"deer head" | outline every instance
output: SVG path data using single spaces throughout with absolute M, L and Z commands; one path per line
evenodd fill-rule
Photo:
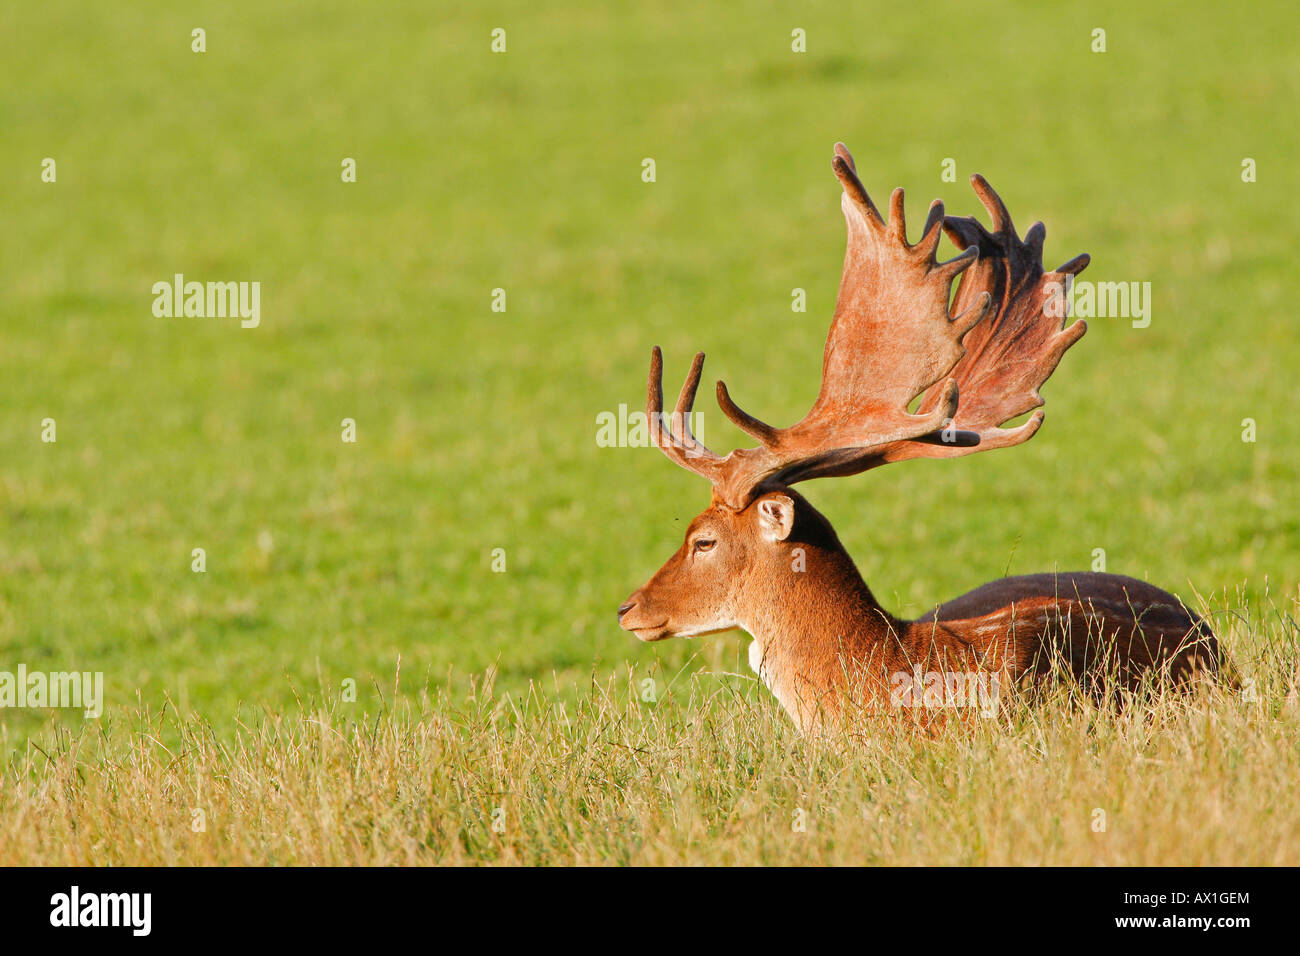
M 745 626 L 745 610 L 754 603 L 747 590 L 751 583 L 769 580 L 789 570 L 814 542 L 834 533 L 824 519 L 794 491 L 787 489 L 763 493 L 738 510 L 717 499 L 691 522 L 681 547 L 655 575 L 619 608 L 620 624 L 646 642 L 673 636 L 699 636 Z
M 886 222 L 864 189 L 847 148 L 837 143 L 832 166 L 842 186 L 848 243 L 836 307 L 825 347 L 821 390 L 806 417 L 788 428 L 773 428 L 742 410 L 719 380 L 716 399 L 727 418 L 759 444 L 719 456 L 697 441 L 687 425 L 702 374 L 704 353 L 696 355 L 670 418 L 663 412 L 661 351 L 653 348 L 647 392 L 647 416 L 654 441 L 674 462 L 707 478 L 713 486 L 712 503 L 691 522 L 681 547 L 657 573 L 619 608 L 620 625 L 646 641 L 752 627 L 750 619 L 773 613 L 830 613 L 824 595 L 864 603 L 881 615 L 827 521 L 789 486 L 812 478 L 851 475 L 891 462 L 921 457 L 951 458 L 1028 441 L 1044 421 L 1040 410 L 1016 428 L 1000 426 L 1044 404 L 1038 390 L 1069 347 L 1087 331 L 1082 320 L 1065 329 L 1063 301 L 1052 301 L 1090 261 L 1082 254 L 1051 273 L 1044 273 L 1041 258 L 1045 229 L 1037 222 L 1021 240 L 1000 198 L 980 175 L 972 177 L 973 188 L 992 218 L 992 232 L 972 218 L 946 218 L 942 202 L 932 203 L 919 242 L 907 242 L 902 189 L 893 192 Z M 943 232 L 963 251 L 942 263 L 936 255 Z M 962 276 L 954 297 L 952 282 Z

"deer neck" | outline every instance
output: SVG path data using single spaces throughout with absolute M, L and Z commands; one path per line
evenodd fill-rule
M 773 574 L 749 576 L 742 593 L 740 625 L 754 638 L 750 650 L 750 665 L 800 726 L 806 730 L 819 723 L 817 714 L 838 709 L 837 700 L 851 666 L 891 659 L 904 625 L 877 602 L 848 553 L 835 541 L 817 545 L 803 545 L 803 571 L 795 560 L 791 568 Z

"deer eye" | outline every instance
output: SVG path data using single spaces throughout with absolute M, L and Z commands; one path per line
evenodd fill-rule
M 693 547 L 695 552 L 706 552 L 710 550 L 716 545 L 716 541 L 711 539 L 705 539 L 701 538 L 695 540 Z

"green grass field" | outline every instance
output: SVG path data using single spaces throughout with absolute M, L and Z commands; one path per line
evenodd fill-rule
M 1296 618 L 1300 591 L 1300 450 L 1290 412 L 1300 352 L 1293 303 L 1300 74 L 1288 5 L 1181 4 L 1175 16 L 1129 3 L 976 12 L 969 4 L 728 6 L 391 3 L 373 11 L 342 3 L 96 5 L 49 0 L 0 13 L 0 158 L 6 227 L 0 235 L 0 668 L 104 671 L 106 710 L 98 722 L 64 709 L 0 709 L 0 862 L 1297 862 Z M 1151 725 L 1048 709 L 973 740 L 875 742 L 867 753 L 797 741 L 774 700 L 748 678 L 743 635 L 643 646 L 616 627 L 614 608 L 674 550 L 708 488 L 651 449 L 598 447 L 596 416 L 642 402 L 650 345 L 664 346 L 671 390 L 698 349 L 747 410 L 778 425 L 797 420 L 814 396 L 845 243 L 830 149 L 847 142 L 876 201 L 906 186 L 914 239 L 932 197 L 958 216 L 980 211 L 966 179 L 979 171 L 1003 194 L 1020 228 L 1046 221 L 1048 267 L 1088 251 L 1086 279 L 1152 283 L 1151 325 L 1098 317 L 1046 387 L 1047 424 L 1029 445 L 954 462 L 925 461 L 801 488 L 830 519 L 881 601 L 906 615 L 1007 573 L 1089 568 L 1103 548 L 1107 570 L 1147 579 L 1209 609 L 1260 701 L 1156 702 Z M 156 318 L 151 287 L 179 273 L 193 280 L 261 282 L 261 326 L 244 330 L 236 318 Z M 765 843 L 759 822 L 788 832 L 792 805 L 825 806 L 817 841 Z M 520 822 L 507 841 L 484 834 L 482 816 L 504 790 Z M 722 451 L 746 441 L 707 400 L 702 436 Z M 1103 846 L 1086 827 L 1094 806 L 1120 815 Z M 188 810 L 207 799 L 215 822 L 193 835 Z M 307 747 L 325 713 L 338 742 Z M 806 289 L 808 313 L 791 313 L 791 289 Z M 909 837 L 887 838 L 882 820 L 908 824 Z M 507 30 L 507 53 L 490 52 L 495 27 Z M 792 29 L 806 30 L 807 53 L 791 52 Z M 1158 832 L 1136 835 L 1156 801 Z M 206 29 L 206 53 L 191 52 L 193 28 Z M 648 677 L 659 703 L 638 700 Z

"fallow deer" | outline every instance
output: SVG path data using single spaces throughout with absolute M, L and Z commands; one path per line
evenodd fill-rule
M 912 458 L 948 458 L 1027 442 L 1044 422 L 1041 409 L 1017 427 L 1001 427 L 1044 403 L 1038 390 L 1087 327 L 1082 320 L 1066 327 L 1065 283 L 1090 262 L 1079 255 L 1049 274 L 1042 269 L 1043 225 L 1037 222 L 1021 240 L 1001 199 L 981 176 L 971 177 L 974 190 L 993 220 L 991 232 L 973 218 L 945 217 L 943 203 L 932 203 L 919 243 L 907 243 L 902 189 L 894 190 L 887 222 L 868 196 L 846 147 L 837 143 L 832 166 L 842 186 L 848 241 L 837 303 L 825 347 L 821 389 L 809 414 L 789 428 L 774 428 L 740 409 L 720 380 L 715 391 L 724 415 L 759 444 L 719 456 L 697 441 L 688 424 L 702 372 L 704 353 L 696 354 L 670 420 L 663 413 L 661 351 L 652 349 L 646 411 L 655 443 L 676 463 L 711 480 L 712 504 L 691 522 L 679 551 L 618 609 L 620 625 L 645 642 L 743 629 L 751 636 L 749 663 L 802 731 L 838 723 L 848 699 L 876 713 L 891 709 L 890 693 L 902 674 L 994 674 L 1009 682 L 1044 677 L 1060 664 L 1088 686 L 1135 687 L 1154 674 L 1182 685 L 1197 673 L 1216 674 L 1222 661 L 1211 629 L 1171 594 L 1141 580 L 1107 573 L 1043 573 L 999 579 L 905 621 L 880 606 L 824 516 L 789 486 L 812 478 L 849 475 Z M 963 252 L 942 263 L 935 257 L 942 232 Z

